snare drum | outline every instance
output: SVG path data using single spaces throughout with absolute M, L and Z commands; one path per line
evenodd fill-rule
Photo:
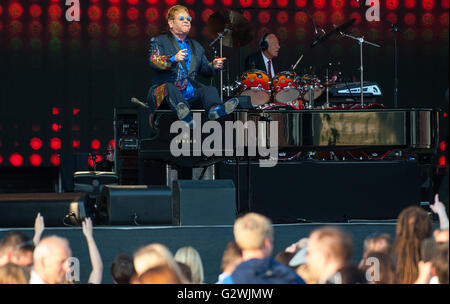
M 288 71 L 284 71 L 279 73 L 273 78 L 272 83 L 273 90 L 274 94 L 274 98 L 276 102 L 289 104 L 296 100 L 300 97 L 300 92 L 298 87 L 300 78 L 293 72 Z
M 265 72 L 258 70 L 251 70 L 243 73 L 241 77 L 240 94 L 242 96 L 250 96 L 252 105 L 259 105 L 269 103 L 271 95 L 270 85 L 270 81 L 269 77 Z

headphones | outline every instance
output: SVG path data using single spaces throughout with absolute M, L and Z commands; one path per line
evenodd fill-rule
M 271 34 L 269 33 L 265 33 L 262 38 L 260 42 L 260 47 L 262 51 L 267 50 L 269 46 L 267 40 L 267 36 Z

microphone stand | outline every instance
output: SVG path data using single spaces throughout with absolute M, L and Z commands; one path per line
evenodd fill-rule
M 362 108 L 364 106 L 363 93 L 363 44 L 365 43 L 369 45 L 371 45 L 375 47 L 382 47 L 379 45 L 366 41 L 363 36 L 361 37 L 356 37 L 340 32 L 341 35 L 348 38 L 355 40 L 359 43 L 360 49 L 360 91 L 361 89 L 360 96 L 360 100 Z
M 219 55 L 222 59 L 223 55 L 223 39 L 225 34 L 230 31 L 230 28 L 225 28 L 223 32 L 219 33 L 218 32 L 218 37 L 211 42 L 209 46 L 212 47 L 218 40 L 219 42 Z M 220 97 L 222 101 L 223 99 L 223 69 L 221 69 L 220 72 Z

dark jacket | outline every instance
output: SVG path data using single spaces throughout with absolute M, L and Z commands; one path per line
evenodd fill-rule
M 254 69 L 260 70 L 265 72 L 268 73 L 264 61 L 263 56 L 261 51 L 254 53 L 246 57 L 245 62 L 245 71 L 246 71 Z M 274 75 L 280 72 L 281 72 L 278 60 L 273 58 L 272 62 L 274 70 L 273 73 Z
M 304 280 L 295 273 L 291 268 L 276 261 L 272 258 L 267 258 L 263 259 L 253 259 L 243 262 L 237 266 L 232 275 L 224 280 L 223 283 L 227 284 L 305 284 Z

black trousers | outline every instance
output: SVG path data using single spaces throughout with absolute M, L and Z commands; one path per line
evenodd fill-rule
M 216 88 L 212 86 L 205 86 L 198 88 L 194 89 L 194 97 L 187 101 L 183 96 L 181 92 L 177 89 L 175 85 L 171 83 L 166 83 L 166 89 L 167 95 L 166 100 L 170 108 L 174 111 L 176 110 L 176 105 L 181 102 L 187 105 L 191 109 L 204 109 L 208 112 L 212 107 L 222 104 L 220 97 Z

